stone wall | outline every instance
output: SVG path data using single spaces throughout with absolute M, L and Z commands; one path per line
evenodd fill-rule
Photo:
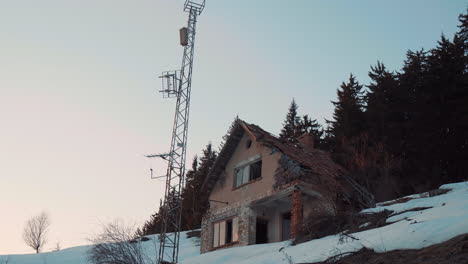
M 308 199 L 303 201 L 304 207 L 304 211 L 303 215 L 304 219 L 307 219 L 311 217 L 336 215 L 338 209 L 336 208 L 336 204 L 329 200 L 321 198 L 310 198 Z
M 209 251 L 211 243 L 211 239 L 213 230 L 212 229 L 211 223 L 209 220 L 209 216 L 208 218 L 206 214 L 202 219 L 201 226 L 200 246 L 200 252 L 203 253 Z
M 235 246 L 244 246 L 252 244 L 255 244 L 255 223 L 256 219 L 255 212 L 251 210 L 249 206 L 241 205 L 236 206 L 232 206 L 219 209 L 213 212 L 208 211 L 205 215 L 202 220 L 201 230 L 200 247 L 200 252 L 203 253 L 207 252 L 213 249 L 212 247 L 213 241 L 213 223 L 215 222 L 234 217 L 238 217 L 238 241 L 227 246 L 222 247 Z
M 210 208 L 205 214 L 202 220 L 201 227 L 200 252 L 204 253 L 212 250 L 213 238 L 213 223 L 219 221 L 236 216 L 239 216 L 239 229 L 238 233 L 239 237 L 238 242 L 231 246 L 242 246 L 254 244 L 256 243 L 256 212 L 250 208 L 253 202 L 269 197 L 278 192 L 274 190 L 270 190 L 264 193 L 259 194 L 255 197 L 246 198 L 245 200 L 231 204 L 226 205 L 220 208 Z M 288 188 L 292 190 L 295 187 L 291 184 Z
M 241 246 L 251 245 L 256 243 L 256 212 L 252 209 L 252 205 L 264 199 L 271 197 L 281 191 L 279 190 L 271 190 L 261 194 L 258 194 L 255 198 L 251 197 L 245 199 L 244 201 L 232 203 L 220 208 L 213 208 L 207 211 L 202 220 L 200 246 L 200 252 L 203 253 L 213 250 L 213 223 L 219 221 L 237 216 L 239 221 L 238 232 L 239 237 L 237 242 L 222 247 Z M 332 201 L 329 201 L 323 197 L 312 196 L 308 195 L 296 188 L 296 183 L 292 183 L 282 189 L 288 193 L 292 193 L 291 198 L 291 211 L 292 215 L 291 224 L 291 235 L 294 237 L 302 224 L 304 219 L 312 215 L 335 214 L 335 207 Z

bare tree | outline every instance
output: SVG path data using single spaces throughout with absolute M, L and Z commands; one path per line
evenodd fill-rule
M 23 238 L 26 244 L 35 250 L 38 254 L 46 242 L 46 237 L 48 228 L 50 225 L 50 220 L 48 214 L 43 212 L 39 215 L 35 216 L 28 220 L 24 229 L 23 234 Z
M 57 243 L 56 241 L 55 247 L 50 249 L 50 250 L 55 251 L 60 251 L 61 249 L 60 241 L 58 241 Z
M 134 228 L 124 226 L 124 225 L 116 221 L 103 226 L 103 231 L 95 237 L 89 240 L 94 244 L 87 252 L 89 262 L 96 264 L 120 264 L 124 263 L 139 264 L 153 264 L 154 262 L 146 254 L 144 249 L 143 249 L 141 240 L 135 237 L 135 233 Z
M 9 258 L 10 260 L 9 256 L 5 256 L 7 257 L 5 258 L 0 259 L 0 264 L 8 264 L 9 262 Z

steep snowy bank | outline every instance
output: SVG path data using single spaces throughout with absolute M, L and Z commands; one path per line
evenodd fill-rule
M 182 264 L 222 263 L 243 264 L 266 263 L 307 263 L 323 261 L 332 256 L 346 252 L 356 251 L 364 247 L 371 248 L 378 252 L 383 252 L 398 249 L 418 249 L 446 241 L 461 234 L 468 233 L 468 182 L 443 185 L 440 189 L 451 189 L 447 193 L 431 197 L 427 194 L 408 196 L 409 201 L 385 206 L 381 205 L 371 209 L 364 210 L 363 212 L 378 212 L 386 209 L 394 211 L 393 216 L 388 220 L 395 222 L 383 227 L 352 234 L 358 240 L 348 239 L 340 242 L 340 236 L 336 235 L 314 240 L 295 246 L 289 246 L 289 243 L 278 243 L 237 248 L 213 252 L 185 260 Z M 431 207 L 427 210 L 406 212 L 402 215 L 397 214 L 408 210 L 423 207 Z
M 398 249 L 418 249 L 443 242 L 462 234 L 468 233 L 468 183 L 460 183 L 443 185 L 440 189 L 451 189 L 447 193 L 431 197 L 429 194 L 413 195 L 391 202 L 383 203 L 374 208 L 364 210 L 363 212 L 378 212 L 386 209 L 394 212 L 386 221 L 391 224 L 382 227 L 351 234 L 358 240 L 350 238 L 342 242 L 339 235 L 330 236 L 290 247 L 290 241 L 283 242 L 234 248 L 216 251 L 199 256 L 198 240 L 194 238 L 187 238 L 185 231 L 181 236 L 180 260 L 181 264 L 204 264 L 211 263 L 236 264 L 307 263 L 323 261 L 329 257 L 345 252 L 356 251 L 364 247 L 371 248 L 378 252 L 383 252 Z M 54 252 L 38 254 L 0 256 L 0 264 L 7 260 L 9 264 L 86 264 L 86 252 L 89 246 L 82 246 Z M 144 246 L 148 255 L 154 257 L 157 244 L 153 243 L 154 237 L 152 241 L 144 242 Z M 407 211 L 416 208 L 429 208 L 424 210 L 412 211 Z

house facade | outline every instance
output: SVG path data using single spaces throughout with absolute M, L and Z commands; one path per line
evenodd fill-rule
M 202 220 L 201 241 L 201 249 L 202 253 L 222 248 L 255 244 L 277 242 L 294 238 L 301 228 L 304 219 L 313 215 L 335 215 L 341 205 L 338 201 L 341 194 L 349 193 L 338 178 L 344 174 L 344 170 L 332 161 L 328 153 L 313 148 L 312 135 L 304 135 L 301 139 L 299 144 L 294 145 L 281 140 L 255 125 L 247 123 L 241 120 L 236 120 L 233 125 L 222 149 L 203 185 L 204 191 L 209 192 L 210 207 Z

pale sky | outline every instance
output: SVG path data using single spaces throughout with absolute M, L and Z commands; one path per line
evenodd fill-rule
M 49 212 L 52 222 L 46 252 L 58 242 L 64 247 L 82 245 L 104 223 L 118 218 L 140 226 L 156 210 L 163 192 L 163 182 L 150 179 L 149 170 L 152 166 L 161 176 L 166 170 L 162 163 L 144 158 L 145 154 L 168 151 L 175 101 L 161 98 L 158 92 L 160 85 L 159 75 L 162 71 L 179 69 L 183 50 L 178 43 L 178 29 L 186 24 L 187 14 L 182 11 L 184 0 L 18 0 L 12 1 L 0 0 L 0 254 L 33 253 L 20 238 L 27 218 L 44 211 Z M 337 87 L 353 72 L 361 82 L 367 83 L 369 66 L 381 60 L 392 70 L 400 69 L 407 49 L 433 48 L 442 32 L 451 37 L 457 29 L 457 16 L 467 8 L 464 0 L 335 1 L 303 0 L 288 1 L 270 0 L 207 0 L 205 11 L 199 18 L 193 79 L 188 151 L 188 161 L 210 141 L 217 146 L 236 115 L 278 135 L 291 99 L 295 98 L 300 107 L 299 112 L 321 120 L 331 117 Z

